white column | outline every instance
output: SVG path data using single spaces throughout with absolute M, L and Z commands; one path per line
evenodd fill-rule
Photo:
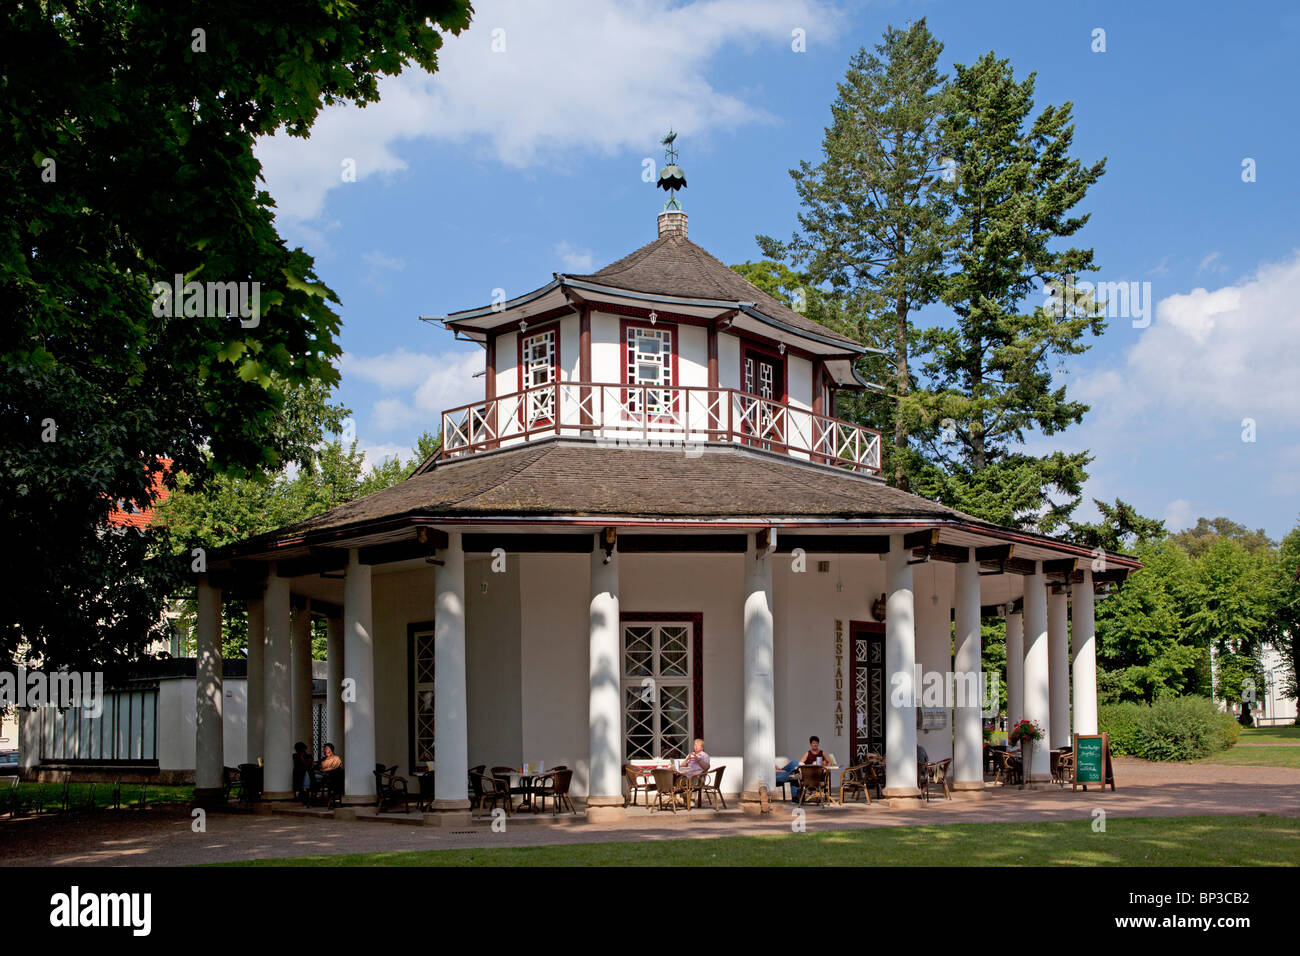
M 758 789 L 762 784 L 771 792 L 775 787 L 776 745 L 775 740 L 773 603 L 772 572 L 773 554 L 766 549 L 759 550 L 753 535 L 745 555 L 745 599 L 743 607 L 743 626 L 744 630 L 743 663 L 744 698 L 742 808 L 748 812 L 758 812 Z
M 196 675 L 196 737 L 195 800 L 200 804 L 219 804 L 224 802 L 223 758 L 224 754 L 222 656 L 222 591 L 211 585 L 205 573 L 199 578 L 197 602 L 196 641 L 197 646 Z
M 624 816 L 621 771 L 622 736 L 621 699 L 619 555 L 616 549 L 608 556 L 599 545 L 590 555 L 589 652 L 589 744 L 588 819 L 595 821 L 617 819 Z
M 268 800 L 287 800 L 293 796 L 292 769 L 292 713 L 290 597 L 288 579 L 277 576 L 273 567 L 267 580 L 264 602 L 265 628 L 266 635 L 264 693 L 264 798 Z
M 344 619 L 344 658 L 347 680 L 351 681 L 344 700 L 344 740 L 345 804 L 365 804 L 374 802 L 376 752 L 371 567 L 360 562 L 358 550 L 354 548 L 349 550 L 345 582 Z
M 246 760 L 250 763 L 256 763 L 259 757 L 264 757 L 265 659 L 265 603 L 261 596 L 250 599 L 247 603 L 247 623 L 246 722 L 247 739 Z
M 915 614 L 912 567 L 908 563 L 912 553 L 903 546 L 903 534 L 892 534 L 887 559 L 887 583 L 885 647 L 888 703 L 886 710 L 886 783 L 884 795 L 890 797 L 911 797 L 919 795 L 917 772 L 916 695 L 918 689 L 914 687 L 915 653 Z
M 434 811 L 467 816 L 470 806 L 468 799 L 468 766 L 466 664 L 466 626 L 464 556 L 461 533 L 452 531 L 448 536 L 448 546 L 439 553 L 443 564 L 435 569 L 435 744 Z
M 1048 606 L 1050 716 L 1050 747 L 1056 749 L 1070 744 L 1070 691 L 1068 633 L 1068 598 L 1063 589 L 1059 594 L 1049 589 Z
M 955 665 L 957 688 L 954 715 L 954 772 L 956 789 L 983 790 L 983 733 L 981 697 L 984 685 L 981 657 L 981 631 L 979 567 L 972 547 L 966 561 L 956 565 L 955 624 Z
M 342 685 L 345 664 L 344 658 L 343 622 L 341 617 L 330 617 L 327 622 L 327 691 L 326 704 L 327 742 L 332 743 L 337 751 L 341 752 L 344 731 L 342 695 Z
M 300 741 L 306 744 L 309 752 L 316 756 L 313 745 L 312 722 L 312 636 L 309 601 L 304 601 L 304 607 L 293 609 L 292 628 L 292 695 L 293 733 L 295 744 Z
M 1026 768 L 1026 782 L 1045 782 L 1050 780 L 1049 742 L 1051 738 L 1050 720 L 1049 665 L 1046 582 L 1040 562 L 1035 562 L 1035 573 L 1024 578 L 1024 664 L 1023 719 L 1036 721 L 1044 730 L 1044 739 L 1033 743 L 1030 767 Z
M 1074 723 L 1076 734 L 1097 734 L 1098 728 L 1097 670 L 1095 648 L 1095 604 L 1092 573 L 1091 569 L 1084 569 L 1083 582 L 1073 586 L 1072 629 L 1072 642 L 1074 654 L 1073 683 Z
M 1024 654 L 1024 624 L 1022 612 L 1007 613 L 1006 622 L 1006 663 L 1007 723 L 1008 729 L 1023 717 L 1024 690 L 1023 670 Z
M 946 572 L 953 566 L 945 563 L 941 568 L 937 561 L 913 566 L 914 618 L 916 654 L 919 675 L 917 688 L 917 708 L 948 709 L 946 677 L 952 666 L 952 624 L 951 611 L 953 588 Z M 917 730 L 917 743 L 924 748 L 931 761 L 953 757 L 953 720 L 950 712 L 942 728 Z

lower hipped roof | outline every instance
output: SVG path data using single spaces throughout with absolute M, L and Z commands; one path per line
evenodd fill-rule
M 1011 532 L 932 501 L 847 470 L 803 462 L 782 454 L 726 443 L 681 447 L 612 447 L 593 439 L 547 438 L 484 453 L 441 461 L 424 473 L 291 526 L 222 549 L 230 556 L 265 554 L 291 542 L 299 545 L 360 535 L 402 519 L 465 521 L 545 519 L 581 523 L 586 519 L 696 523 L 758 521 L 836 524 L 863 521 L 956 525 L 977 533 L 984 529 L 1005 540 Z M 1043 536 L 1014 532 L 1016 539 L 1072 555 L 1087 553 L 1082 547 Z M 1115 554 L 1117 561 L 1137 567 L 1137 562 Z

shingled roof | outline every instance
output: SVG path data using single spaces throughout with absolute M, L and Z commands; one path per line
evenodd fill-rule
M 397 517 L 545 516 L 706 519 L 710 518 L 855 517 L 941 518 L 962 519 L 968 517 L 941 505 L 845 470 L 807 464 L 789 458 L 736 445 L 703 445 L 694 450 L 602 446 L 593 440 L 567 438 L 539 440 L 489 453 L 439 462 L 433 469 L 264 537 L 288 537 L 346 528 Z
M 567 278 L 640 293 L 739 302 L 752 302 L 759 312 L 792 328 L 845 344 L 854 351 L 863 350 L 860 343 L 793 310 L 763 291 L 684 236 L 668 233 L 598 271 L 587 275 L 565 274 Z
M 818 523 L 944 524 L 972 534 L 1006 538 L 1007 530 L 922 497 L 886 485 L 878 479 L 742 445 L 711 443 L 691 449 L 606 446 L 593 439 L 554 437 L 444 461 L 397 484 L 285 528 L 245 540 L 229 549 L 229 555 L 254 556 L 287 547 L 310 547 L 314 541 L 333 543 L 415 523 L 436 524 L 441 520 L 525 523 L 536 517 L 554 528 L 556 519 L 697 523 L 744 521 Z M 1086 553 L 1082 546 L 1027 532 L 1014 532 L 1017 540 L 1063 553 Z M 1115 554 L 1122 566 L 1140 566 L 1131 558 Z

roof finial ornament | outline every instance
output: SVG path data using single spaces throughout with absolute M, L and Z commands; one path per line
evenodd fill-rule
M 681 211 L 681 205 L 676 196 L 677 191 L 687 187 L 684 171 L 676 163 L 677 156 L 674 143 L 677 135 L 671 128 L 661 142 L 665 147 L 665 156 L 667 163 L 660 171 L 657 182 L 657 186 L 670 193 L 664 207 L 664 211 Z

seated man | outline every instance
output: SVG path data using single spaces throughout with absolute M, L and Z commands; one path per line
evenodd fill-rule
M 795 772 L 801 763 L 797 760 L 792 760 L 783 766 L 778 766 L 775 779 L 776 786 L 788 785 L 790 788 L 791 800 L 797 803 L 799 785 L 797 776 Z

